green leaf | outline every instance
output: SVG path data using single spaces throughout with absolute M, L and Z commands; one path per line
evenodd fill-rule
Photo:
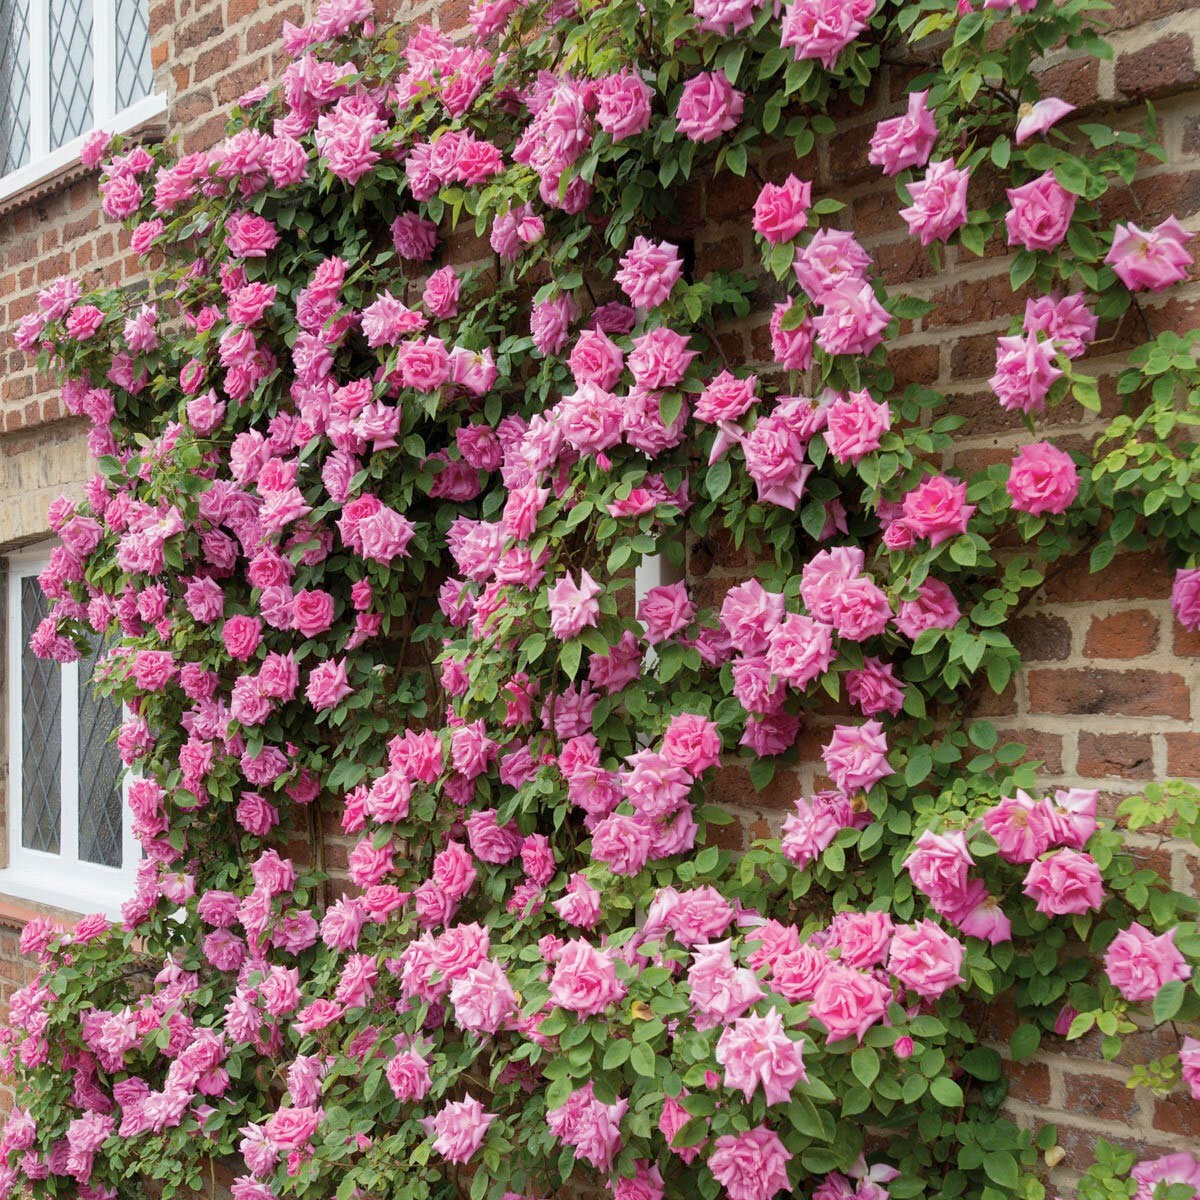
M 947 1076 L 940 1076 L 931 1082 L 930 1091 L 933 1097 L 944 1107 L 953 1108 L 961 1107 L 964 1102 L 964 1097 L 961 1087 L 952 1079 Z
M 851 1055 L 851 1064 L 854 1075 L 864 1086 L 868 1089 L 878 1076 L 880 1068 L 880 1059 L 876 1050 L 868 1046 L 862 1046 Z
M 1186 994 L 1186 984 L 1179 980 L 1170 980 L 1162 986 L 1153 1001 L 1152 1009 L 1154 1020 L 1159 1024 L 1170 1020 L 1178 1013 Z
M 630 1062 L 635 1072 L 640 1076 L 648 1078 L 653 1078 L 655 1074 L 655 1055 L 649 1043 L 640 1043 L 633 1046 L 630 1056 Z
M 1022 1061 L 1031 1057 L 1037 1052 L 1041 1041 L 1041 1031 L 1037 1026 L 1028 1023 L 1018 1026 L 1010 1038 L 1010 1047 L 1012 1056 L 1015 1061 Z

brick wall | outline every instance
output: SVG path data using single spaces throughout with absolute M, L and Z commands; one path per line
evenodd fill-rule
M 1014 633 L 1028 667 L 1002 697 L 982 697 L 978 708 L 1045 762 L 1043 782 L 1099 787 L 1108 810 L 1146 780 L 1178 775 L 1200 780 L 1200 638 L 1178 630 L 1169 611 L 1169 572 L 1161 555 L 1121 555 L 1102 576 L 1090 577 L 1085 561 L 1065 564 L 1015 623 Z M 981 261 L 952 248 L 938 274 L 899 221 L 894 189 L 866 164 L 867 141 L 877 119 L 895 112 L 910 68 L 896 64 L 871 108 L 840 114 L 838 135 L 802 162 L 770 161 L 765 173 L 774 179 L 793 169 L 851 204 L 842 216 L 876 258 L 888 280 L 936 303 L 929 316 L 907 328 L 891 354 L 898 378 L 939 388 L 967 418 L 950 463 L 964 472 L 1007 457 L 1026 435 L 987 390 L 996 338 L 1025 299 L 1010 292 L 1003 252 Z M 1118 0 L 1113 15 L 1115 58 L 1107 63 L 1056 55 L 1046 63 L 1045 89 L 1083 107 L 1097 105 L 1140 122 L 1134 101 L 1154 99 L 1170 163 L 1148 164 L 1128 193 L 1109 196 L 1110 214 L 1135 212 L 1143 225 L 1175 213 L 1188 228 L 1200 231 L 1200 0 Z M 189 150 L 210 145 L 222 135 L 225 110 L 240 94 L 283 69 L 278 33 L 283 19 L 301 21 L 311 5 L 291 0 L 158 0 L 151 4 L 152 57 L 158 89 L 168 97 L 167 129 Z M 1096 1045 L 1087 1040 L 1011 1067 L 1012 1111 L 1022 1121 L 1056 1120 L 1065 1154 L 1051 1181 L 1062 1189 L 1089 1160 L 1095 1137 L 1106 1136 L 1148 1155 L 1196 1146 L 1200 1108 L 1179 1096 L 1162 1099 L 1125 1088 L 1126 1063 L 1103 1064 Z M 33 306 L 36 290 L 61 273 L 91 273 L 111 283 L 134 277 L 126 236 L 101 222 L 92 177 L 78 177 L 0 209 L 0 330 L 9 330 Z M 44 507 L 59 491 L 77 489 L 87 472 L 82 430 L 64 416 L 52 383 L 29 369 L 5 339 L 0 344 L 0 551 L 45 533 Z M 819 786 L 821 728 L 817 724 L 802 733 L 803 765 L 779 775 L 759 796 L 741 766 L 721 769 L 712 790 L 738 817 L 721 835 L 732 846 L 776 827 L 800 790 Z M 697 271 L 752 268 L 758 259 L 747 219 L 758 182 L 682 197 L 681 212 L 695 238 Z M 688 578 L 702 602 L 710 602 L 750 569 L 742 557 L 711 540 L 688 546 Z M 1200 324 L 1199 281 L 1142 303 L 1151 331 Z M 1196 889 L 1200 861 L 1184 846 L 1161 842 L 1152 832 L 1132 839 L 1140 852 L 1182 888 Z M 0 1007 L 27 970 L 14 948 L 22 913 L 0 905 Z M 771 368 L 764 312 L 722 330 L 731 352 Z M 1087 367 L 1108 380 L 1105 418 L 1115 411 L 1110 378 L 1128 341 L 1103 328 Z M 466 0 L 392 6 L 405 20 L 432 19 L 453 31 L 465 24 Z M 1103 424 L 1077 409 L 1049 434 L 1065 446 L 1084 446 Z M 323 816 L 324 858 L 338 885 L 347 852 L 333 813 Z M 1137 1059 L 1155 1058 L 1171 1049 L 1156 1033 L 1130 1043 Z M 450 248 L 454 262 L 475 257 L 479 244 L 466 240 Z M 1009 1016 L 991 1013 L 999 1037 Z

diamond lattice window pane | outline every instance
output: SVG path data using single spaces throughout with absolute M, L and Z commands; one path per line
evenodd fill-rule
M 60 852 L 61 776 L 61 667 L 55 661 L 39 659 L 28 646 L 29 639 L 39 623 L 48 613 L 49 605 L 35 578 L 21 579 L 22 692 L 22 844 L 25 848 L 56 854 Z
M 49 50 L 50 54 L 50 149 L 56 149 L 79 135 L 91 126 L 93 67 L 91 43 L 93 14 L 91 0 L 50 0 Z
M 109 739 L 119 724 L 119 708 L 110 698 L 96 695 L 90 682 L 97 657 L 95 652 L 79 663 L 78 733 L 79 800 L 78 807 L 78 854 L 82 861 L 118 868 L 122 865 L 122 822 L 121 763 L 115 743 Z
M 118 112 L 150 94 L 152 86 L 147 0 L 115 0 L 115 65 L 116 107 Z
M 0 0 L 0 177 L 28 162 L 30 149 L 29 42 L 28 28 L 29 0 Z

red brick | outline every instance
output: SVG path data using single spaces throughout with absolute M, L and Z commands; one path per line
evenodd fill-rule
M 1113 776 L 1136 780 L 1150 779 L 1153 775 L 1152 745 L 1150 736 L 1145 734 L 1102 734 L 1081 732 L 1079 736 L 1077 773 L 1083 778 L 1101 778 Z
M 1167 774 L 1173 777 L 1200 779 L 1200 733 L 1185 733 L 1169 733 L 1165 735 L 1167 754 Z
M 1126 659 L 1139 657 L 1151 653 L 1157 646 L 1159 635 L 1159 621 L 1155 614 L 1147 610 L 1141 609 L 1093 617 L 1085 642 L 1084 653 L 1088 658 L 1109 658 Z
M 1023 660 L 1033 662 L 1066 660 L 1071 654 L 1071 633 L 1069 625 L 1062 617 L 1048 614 L 1036 614 L 1017 618 L 1010 622 L 1007 631 Z
M 1147 47 L 1122 54 L 1117 58 L 1115 79 L 1118 90 L 1128 96 L 1138 98 L 1155 97 L 1172 93 L 1196 81 L 1197 77 L 1195 66 L 1193 45 L 1190 35 L 1181 32 L 1164 36 Z
M 1036 669 L 1029 673 L 1028 682 L 1031 712 L 1079 715 L 1108 715 L 1140 717 L 1159 716 L 1187 719 L 1190 713 L 1190 696 L 1185 679 L 1177 673 L 1135 669 L 1121 671 L 1092 668 Z
M 1151 551 L 1118 555 L 1102 572 L 1091 573 L 1087 554 L 1070 560 L 1054 571 L 1043 586 L 1043 592 L 1049 600 L 1065 602 L 1090 602 L 1110 600 L 1160 599 L 1170 594 L 1172 577 L 1163 552 Z

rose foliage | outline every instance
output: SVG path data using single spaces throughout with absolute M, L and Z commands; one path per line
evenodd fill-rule
M 277 85 L 244 96 L 220 145 L 181 157 L 95 134 L 87 143 L 108 216 L 128 228 L 146 286 L 117 291 L 59 279 L 15 332 L 22 349 L 62 374 L 66 409 L 87 417 L 99 474 L 49 515 L 60 542 L 40 583 L 54 604 L 33 649 L 64 662 L 95 648 L 97 685 L 128 708 L 117 738 L 143 860 L 121 923 L 89 916 L 68 932 L 36 920 L 22 938 L 39 974 L 14 996 L 1 1048 L 18 1101 L 0 1140 L 4 1189 L 86 1198 L 187 1193 L 227 1160 L 237 1198 L 542 1197 L 596 1188 L 619 1199 L 1041 1197 L 1054 1129 L 1022 1130 L 1003 1116 L 1005 1062 L 1090 1031 L 1109 1059 L 1125 1046 L 1135 1084 L 1200 1089 L 1200 1045 L 1148 1062 L 1137 1040 L 1153 1024 L 1199 1016 L 1197 904 L 1131 855 L 1127 826 L 1197 835 L 1197 796 L 1179 784 L 1153 788 L 1108 818 L 1087 789 L 1040 790 L 1025 752 L 975 712 L 1020 666 L 1005 625 L 1059 564 L 1161 547 L 1178 570 L 1174 606 L 1185 627 L 1200 628 L 1200 381 L 1192 335 L 1150 335 L 1138 298 L 1186 277 L 1188 239 L 1173 218 L 1149 229 L 1099 214 L 1125 208 L 1135 167 L 1162 154 L 1152 123 L 1071 123 L 1069 104 L 1040 94 L 1035 65 L 1050 49 L 1105 56 L 1098 1 L 858 0 L 484 0 L 458 42 L 429 27 L 375 29 L 367 0 L 327 0 L 310 26 L 284 29 L 290 62 Z M 1006 461 L 961 478 L 944 464 L 962 418 L 931 388 L 897 384 L 887 352 L 932 306 L 888 287 L 815 165 L 834 116 L 873 102 L 901 77 L 908 97 L 872 136 L 871 165 L 895 180 L 898 213 L 935 263 L 1003 252 L 1029 300 L 996 344 L 995 403 L 1023 414 L 1029 439 Z M 748 172 L 760 180 L 750 225 L 763 270 L 696 274 L 685 214 Z M 779 834 L 741 845 L 713 780 L 739 773 L 785 794 L 803 743 L 820 749 L 823 792 L 794 795 Z M 1096 1195 L 1194 1194 L 1200 1166 L 1187 1154 L 1140 1165 L 1107 1146 L 1086 1185 Z M 679 566 L 685 551 L 750 563 L 715 590 L 668 582 L 635 593 L 633 568 L 657 553 Z M 1060 448 L 1037 425 L 1084 420 L 1096 437 Z M 1105 406 L 1088 362 L 1123 346 Z M 737 331 L 750 312 L 773 312 L 752 359 Z M 348 834 L 348 860 L 326 862 L 326 833 Z

